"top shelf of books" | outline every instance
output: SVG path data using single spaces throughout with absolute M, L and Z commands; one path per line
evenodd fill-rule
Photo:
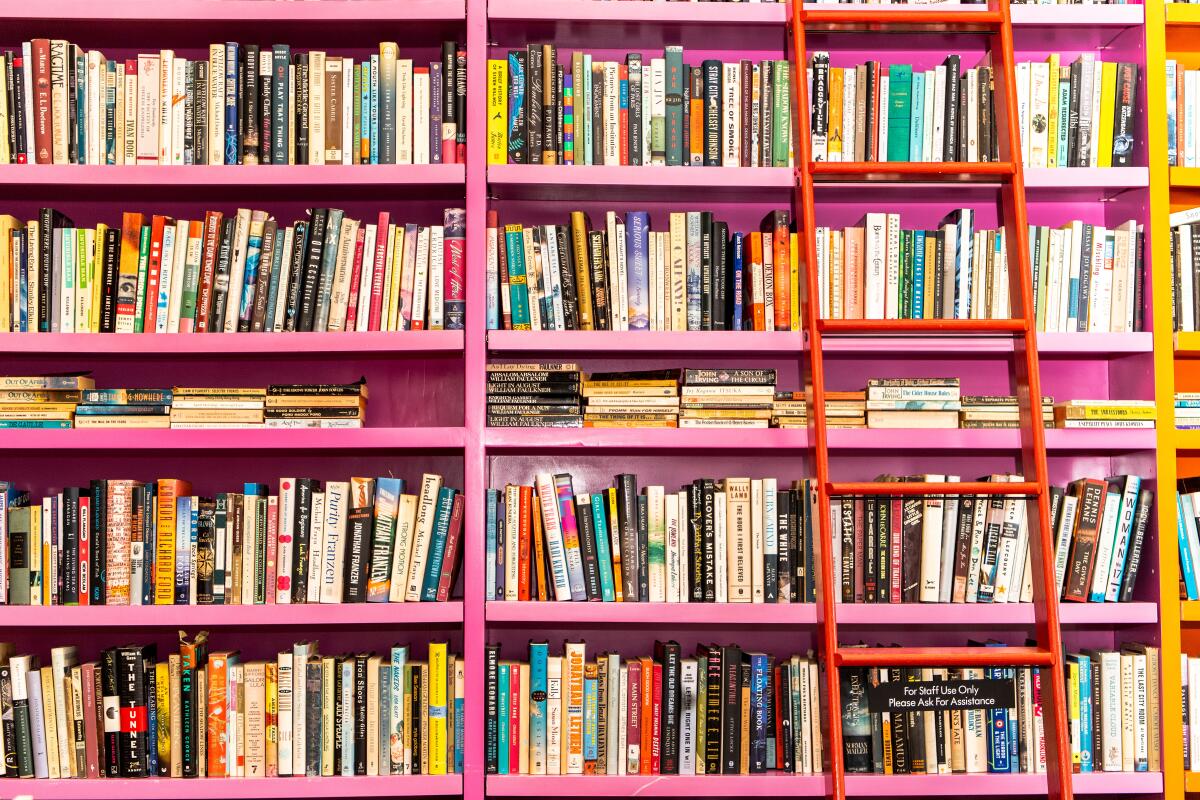
M 318 2 L 264 2 L 260 0 L 171 0 L 154 5 L 152 15 L 156 23 L 205 22 L 334 22 L 338 23 L 368 21 L 393 22 L 465 20 L 465 0 L 322 0 Z M 10 20 L 44 21 L 48 22 L 93 20 L 138 22 L 146 19 L 148 8 L 147 0 L 109 0 L 103 3 L 83 2 L 79 0 L 42 0 L 36 3 L 5 3 L 0 16 Z

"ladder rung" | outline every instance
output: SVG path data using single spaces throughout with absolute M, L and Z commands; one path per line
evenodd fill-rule
M 852 26 L 857 29 L 867 26 L 872 29 L 883 28 L 894 28 L 911 29 L 915 27 L 958 28 L 984 29 L 998 26 L 1003 22 L 1002 14 L 997 11 L 900 10 L 880 10 L 873 5 L 863 9 L 841 9 L 837 10 L 805 9 L 801 15 L 806 27 Z
M 907 666 L 918 667 L 1023 666 L 1054 666 L 1054 655 L 1050 650 L 1034 647 L 969 647 L 869 647 L 865 648 L 839 647 L 835 654 L 835 663 L 839 666 Z
M 904 181 L 908 180 L 931 181 L 946 180 L 995 179 L 1014 175 L 1014 166 L 1012 162 L 832 162 L 820 161 L 809 163 L 809 171 L 814 177 L 835 178 L 851 178 L 869 176 L 873 179 Z
M 936 483 L 914 482 L 831 482 L 826 485 L 827 494 L 831 497 L 852 495 L 887 496 L 968 495 L 991 495 L 1040 496 L 1041 492 L 1040 484 L 1033 482 L 952 482 Z
M 928 334 L 951 333 L 1010 334 L 1026 331 L 1027 323 L 1023 318 L 986 320 L 971 319 L 822 319 L 818 321 L 818 329 L 826 333 L 865 333 L 869 332 L 890 333 L 919 333 Z

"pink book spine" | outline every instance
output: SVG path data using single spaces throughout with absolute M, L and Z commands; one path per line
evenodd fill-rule
M 465 256 L 465 211 L 461 209 L 446 209 L 444 215 L 443 266 L 445 273 L 444 287 L 445 329 L 450 330 L 461 330 L 465 328 L 465 311 L 466 307 L 465 290 L 466 261 Z
M 417 257 L 418 239 L 421 229 L 417 224 L 407 224 L 405 228 L 404 243 L 404 256 L 401 263 L 394 265 L 393 270 L 402 269 L 400 281 L 400 292 L 397 330 L 404 330 L 413 329 L 413 290 L 417 266 Z
M 389 218 L 388 212 L 381 212 L 378 217 L 373 271 L 372 276 L 369 321 L 369 331 L 380 331 L 382 309 L 384 276 L 387 253 Z
M 902 512 L 902 499 L 898 497 L 892 499 L 891 520 L 891 528 L 889 546 L 889 603 L 898 603 L 902 601 L 901 571 L 902 561 L 902 532 L 901 528 Z
M 78 605 L 83 606 L 90 605 L 90 552 L 91 516 L 90 497 L 80 497 L 77 517 L 78 549 Z
M 444 602 L 448 600 L 453 586 L 453 580 L 455 573 L 455 564 L 461 536 L 464 513 L 464 496 L 460 493 L 455 495 L 452 507 L 447 539 L 436 598 L 437 602 Z
M 640 761 L 641 725 L 640 712 L 642 704 L 641 697 L 641 662 L 636 659 L 631 659 L 628 663 L 627 700 L 627 757 L 626 774 L 635 775 L 640 773 Z
M 652 727 L 650 765 L 650 773 L 656 775 L 661 773 L 661 763 L 662 713 L 661 697 L 662 693 L 662 665 L 658 663 L 653 663 L 653 688 L 651 701 L 652 709 L 652 718 L 651 723 Z
M 131 507 L 132 485 L 130 481 L 109 481 L 107 493 L 108 531 L 108 545 L 106 549 L 106 605 L 130 605 L 130 558 L 132 546 L 131 537 Z
M 362 264 L 364 256 L 365 238 L 365 227 L 360 226 L 357 232 L 354 259 L 350 282 L 350 292 L 345 324 L 343 328 L 344 331 L 352 332 L 356 330 L 357 311 L 359 300 L 359 289 Z
M 856 498 L 854 512 L 854 563 L 861 566 L 864 562 L 864 502 L 862 498 Z M 854 603 L 862 603 L 865 599 L 864 569 L 855 569 Z
M 83 704 L 84 710 L 85 759 L 87 777 L 92 779 L 99 778 L 99 760 L 96 695 L 95 690 L 95 663 L 88 663 L 81 666 Z
M 266 604 L 275 604 L 276 592 L 270 589 L 276 585 L 277 568 L 278 532 L 278 496 L 270 496 L 268 500 L 267 519 L 267 530 L 266 577 L 265 584 L 267 588 L 265 600 Z
M 509 693 L 510 733 L 510 749 L 509 774 L 519 774 L 520 754 L 520 727 L 523 722 L 520 717 L 520 677 L 523 666 L 515 663 L 510 665 Z

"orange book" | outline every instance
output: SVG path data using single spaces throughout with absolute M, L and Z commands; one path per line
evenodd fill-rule
M 705 119 L 704 108 L 703 81 L 699 79 L 699 70 L 694 68 L 689 78 L 691 85 L 689 132 L 689 138 L 690 162 L 692 166 L 703 166 L 704 123 Z
M 749 233 L 750 264 L 751 306 L 753 331 L 766 331 L 765 321 L 763 261 L 763 249 L 762 234 L 757 232 Z
M 174 605 L 176 561 L 175 554 L 176 547 L 177 501 L 178 497 L 192 495 L 190 482 L 176 479 L 158 479 L 157 484 L 157 536 L 155 548 L 154 587 L 155 605 Z
M 136 301 L 141 230 L 144 223 L 144 217 L 141 213 L 125 212 L 122 219 L 120 257 L 116 291 L 116 332 L 132 333 L 134 329 L 134 316 L 136 312 Z
M 655 744 L 653 715 L 654 673 L 655 664 L 651 658 L 643 656 L 640 660 L 641 668 L 640 679 L 641 683 L 640 692 L 640 699 L 641 703 L 640 714 L 641 725 L 640 730 L 640 751 L 641 755 L 639 767 L 640 774 L 652 774 L 651 770 L 652 760 L 651 755 Z
M 210 654 L 207 664 L 206 677 L 208 686 L 207 699 L 207 777 L 226 777 L 229 773 L 227 760 L 226 745 L 228 717 L 227 701 L 228 687 L 228 668 L 237 656 L 236 652 L 219 652 Z
M 530 515 L 532 523 L 533 560 L 534 575 L 536 579 L 537 589 L 537 601 L 548 601 L 548 573 L 546 569 L 544 553 L 545 549 L 543 525 L 540 510 L 537 504 L 533 504 L 533 508 Z
M 655 662 L 652 667 L 652 673 L 653 679 L 651 697 L 652 710 L 651 729 L 651 751 L 650 758 L 652 774 L 661 774 L 662 738 L 662 687 L 662 664 Z
M 863 259 L 864 229 L 860 227 L 849 227 L 844 230 L 844 275 L 843 288 L 844 292 L 843 313 L 845 319 L 862 319 L 864 314 Z
M 159 287 L 162 263 L 164 232 L 165 225 L 174 225 L 174 219 L 161 215 L 152 216 L 150 246 L 147 273 L 147 282 L 143 320 L 143 331 L 148 332 L 154 332 L 156 323 Z M 186 242 L 181 244 L 186 247 Z
M 531 518 L 533 514 L 532 497 L 533 490 L 531 486 L 520 486 L 520 501 L 518 519 L 519 530 L 518 535 L 518 601 L 530 601 L 531 541 Z

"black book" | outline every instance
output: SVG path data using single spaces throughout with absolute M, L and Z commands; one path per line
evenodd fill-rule
M 507 152 L 509 163 L 520 164 L 527 163 L 526 137 L 527 129 L 525 94 L 528 82 L 527 71 L 528 58 L 526 49 L 508 50 L 509 76 L 508 98 L 510 110 L 508 124 Z
M 654 648 L 654 660 L 662 665 L 660 774 L 679 774 L 679 734 L 681 703 L 681 678 L 680 645 L 673 641 L 662 642 L 656 640 Z
M 721 700 L 721 729 L 720 733 L 721 757 L 721 774 L 739 774 L 741 734 L 741 720 L 742 652 L 737 646 L 725 646 L 720 648 L 721 678 L 720 682 Z
M 1069 101 L 1068 106 L 1068 157 L 1067 166 L 1072 167 L 1081 166 L 1080 161 L 1081 156 L 1079 139 L 1080 123 L 1082 64 L 1080 60 L 1076 60 L 1070 67 Z
M 66 71 L 68 119 L 67 142 L 67 159 L 70 164 L 82 164 L 78 136 L 78 109 L 76 99 L 78 95 L 78 75 L 76 55 L 78 49 L 76 45 L 66 44 Z
M 196 572 L 197 592 L 196 596 L 198 605 L 210 605 L 214 603 L 214 595 L 216 540 L 216 502 L 209 498 L 200 498 L 197 516 L 197 557 Z
M 20 124 L 16 118 L 23 115 L 23 109 L 18 106 L 15 94 L 14 80 L 20 75 L 19 69 L 14 66 L 14 52 L 10 50 L 5 52 L 4 56 L 6 96 L 6 107 L 10 109 L 9 124 L 6 131 L 9 148 L 9 156 L 8 163 L 17 163 L 17 153 L 21 152 L 17 145 L 17 135 Z
M 441 114 L 444 133 L 452 124 L 455 128 L 456 140 L 457 136 L 458 115 L 457 93 L 457 44 L 453 41 L 443 41 L 442 46 L 442 103 Z M 443 163 L 449 163 L 451 154 L 443 152 Z
M 840 507 L 840 526 L 841 548 L 842 555 L 840 580 L 841 584 L 841 599 L 843 603 L 854 603 L 855 569 L 861 569 L 861 565 L 855 563 L 854 547 L 855 507 L 858 501 L 851 497 L 843 497 Z M 782 554 L 782 539 L 779 547 Z
M 55 227 L 74 226 L 60 214 L 49 208 L 40 208 L 39 213 L 39 226 L 37 248 L 37 279 L 39 286 L 37 317 L 37 330 L 41 332 L 50 332 L 54 307 L 56 283 L 53 279 L 53 244 Z
M 960 132 L 960 93 L 961 89 L 960 76 L 960 55 L 948 55 L 942 64 L 946 67 L 946 95 L 944 125 L 943 161 L 950 162 L 960 161 L 962 157 L 958 147 Z
M 1189 234 L 1189 242 L 1191 250 L 1192 259 L 1193 281 L 1193 287 L 1199 285 L 1195 283 L 1197 276 L 1200 276 L 1200 262 L 1196 261 L 1200 253 L 1200 230 L 1192 229 Z M 1190 299 L 1193 304 L 1197 319 L 1200 319 L 1200 291 L 1197 291 L 1193 288 L 1193 293 Z
M 367 773 L 367 684 L 368 656 L 364 654 L 354 656 L 354 685 L 353 689 L 354 705 L 353 733 L 354 755 L 354 775 L 364 777 Z
M 701 330 L 714 330 L 713 320 L 714 316 L 713 311 L 714 284 L 713 279 L 713 223 L 712 212 L 704 211 L 700 213 L 700 267 L 701 283 L 700 318 Z
M 992 106 L 990 97 L 991 91 L 991 72 L 989 67 L 980 66 L 977 71 L 978 96 L 979 98 L 978 141 L 979 161 L 989 163 L 992 159 L 992 125 L 991 120 Z
M 701 480 L 702 494 L 703 558 L 703 585 L 705 602 L 716 602 L 716 560 L 718 556 L 716 552 L 716 532 L 715 503 L 716 485 L 714 480 L 705 478 Z
M 581 502 L 582 496 L 576 500 L 576 515 L 583 569 L 586 596 L 588 601 L 599 601 L 603 599 L 600 586 L 599 572 L 596 543 L 597 532 L 595 526 L 590 502 L 586 503 Z
M 910 736 L 907 712 L 891 712 L 891 739 L 893 770 L 893 774 L 909 774 L 913 771 L 911 761 L 911 751 L 909 747 Z M 889 681 L 897 683 L 905 679 L 904 674 L 905 670 L 898 667 L 889 667 L 888 671 Z
M 782 739 L 776 746 L 782 748 L 782 754 L 783 772 L 788 773 L 794 773 L 795 733 L 792 725 L 793 713 L 791 686 L 791 664 L 787 660 L 776 667 L 778 678 L 778 684 L 781 690 L 778 697 L 780 721 L 780 732 Z
M 589 266 L 592 287 L 593 321 L 596 330 L 610 330 L 610 296 L 607 277 L 608 270 L 606 261 L 605 234 L 600 230 L 588 231 L 588 244 Z
M 563 138 L 565 109 L 563 100 L 564 96 L 564 72 L 562 66 L 555 64 L 555 82 L 554 105 L 556 112 L 554 116 L 554 124 L 556 163 L 560 165 L 565 164 L 565 151 Z
M 750 166 L 774 166 L 773 153 L 774 101 L 773 97 L 774 91 L 773 79 L 774 63 L 770 60 L 763 60 L 760 65 L 761 78 L 759 140 L 759 163 Z M 828 59 L 825 64 L 828 68 Z
M 775 574 L 774 599 L 767 602 L 791 602 L 792 582 L 792 553 L 794 534 L 791 523 L 791 496 L 787 490 L 775 492 L 776 510 L 775 516 L 777 533 L 777 554 L 772 568 Z
M 642 53 L 629 53 L 626 57 L 628 76 L 628 159 L 630 165 L 642 165 L 642 121 L 643 117 L 642 100 L 642 84 L 643 80 L 642 63 Z
M 422 671 L 414 668 L 411 672 L 412 680 L 411 705 L 409 712 L 412 720 L 419 720 L 421 716 Z M 417 754 L 421 752 L 423 747 L 428 745 L 422 741 L 422 725 L 412 725 L 411 737 L 412 741 L 412 753 Z M 413 757 L 412 762 L 412 774 L 421 774 L 421 759 Z
M 296 331 L 312 331 L 316 313 L 318 284 L 320 280 L 329 214 L 329 209 L 320 208 L 310 211 L 309 232 L 299 299 Z
M 206 60 L 196 61 L 193 83 L 195 97 L 193 107 L 194 129 L 193 134 L 194 160 L 195 164 L 208 164 L 208 115 L 209 65 Z
M 485 770 L 486 774 L 499 774 L 499 709 L 498 692 L 499 682 L 498 677 L 499 645 L 486 645 L 485 650 Z
M 247 64 L 244 56 L 246 52 L 245 48 L 241 48 L 238 52 L 241 56 L 238 61 L 236 72 L 237 100 L 236 108 L 237 112 L 237 122 L 236 163 L 240 165 L 245 164 L 244 155 L 244 150 L 246 138 L 248 105 L 247 100 Z
M 868 61 L 865 65 L 865 113 L 863 147 L 863 161 L 881 160 L 887 154 L 881 154 L 881 159 L 872 158 L 873 149 L 875 145 L 875 138 L 874 122 L 877 108 L 876 95 L 879 89 L 877 77 L 878 71 L 878 63 L 874 61 Z
M 714 221 L 712 231 L 713 259 L 713 298 L 712 302 L 713 330 L 729 330 L 730 310 L 729 312 L 729 299 L 732 294 L 728 287 L 729 273 L 728 263 L 729 251 L 729 241 L 728 224 L 724 222 Z
M 78 605 L 80 592 L 79 555 L 80 550 L 79 511 L 80 489 L 73 487 L 65 487 L 61 496 L 62 531 L 62 601 L 64 605 Z
M 1136 96 L 1138 65 L 1134 63 L 1122 62 L 1117 65 L 1117 82 L 1114 109 L 1114 130 L 1112 160 L 1112 167 L 1132 165 L 1133 150 L 1136 143 L 1136 135 L 1134 131 L 1134 104 Z
M 721 122 L 722 100 L 722 62 L 715 60 L 704 60 L 701 65 L 703 81 L 704 115 L 704 131 L 703 162 L 704 166 L 721 166 Z
M 638 576 L 641 571 L 638 542 L 637 495 L 636 476 L 632 474 L 618 474 L 614 481 L 617 491 L 617 500 L 620 531 L 620 544 L 622 563 L 623 596 L 626 602 L 638 601 Z
M 878 529 L 879 501 L 877 497 L 864 498 L 864 545 L 863 549 L 864 601 L 870 603 L 877 602 L 877 593 L 879 569 L 877 561 L 878 552 Z
M 1084 223 L 1081 227 L 1082 231 L 1082 241 L 1080 251 L 1080 275 L 1078 283 L 1077 332 L 1084 332 L 1088 331 L 1088 312 L 1092 288 L 1090 282 L 1092 254 L 1095 233 L 1094 228 L 1091 224 Z M 1195 247 L 1193 253 L 1198 252 Z
M 1138 230 L 1136 237 L 1136 254 L 1134 262 L 1135 266 L 1133 280 L 1134 302 L 1134 322 L 1133 331 L 1144 331 L 1145 296 L 1144 291 L 1144 231 Z
M 296 331 L 300 299 L 300 295 L 303 279 L 302 275 L 307 249 L 307 239 L 308 225 L 306 221 L 301 220 L 294 223 L 294 245 L 291 256 L 291 264 L 288 283 L 286 287 L 280 287 L 280 291 L 286 291 L 286 298 L 285 317 L 283 321 L 283 329 L 288 332 Z
M 105 709 L 118 709 L 120 704 L 118 689 L 118 663 L 116 647 L 102 650 L 100 661 L 102 692 L 103 690 L 102 704 Z M 107 777 L 121 777 L 121 762 L 119 737 L 120 719 L 106 712 L 103 717 L 104 723 L 104 746 L 105 760 L 103 771 Z
M 105 232 L 102 250 L 101 271 L 101 300 L 99 333 L 111 333 L 115 331 L 116 287 L 121 247 L 120 242 L 121 231 L 117 228 L 109 228 Z
M 604 137 L 602 133 L 602 121 L 604 117 L 604 91 L 603 68 L 601 64 L 593 62 L 591 76 L 585 76 L 585 80 L 590 80 L 592 89 L 591 94 L 592 124 L 592 156 L 594 165 L 602 165 L 604 161 Z
M 19 773 L 17 751 L 16 712 L 13 700 L 11 670 L 10 665 L 0 665 L 0 734 L 3 738 L 3 747 L 0 754 L 6 775 L 17 776 Z M 22 713 L 27 713 L 26 709 L 22 709 Z
M 296 80 L 295 95 L 296 116 L 295 153 L 294 160 L 296 164 L 308 164 L 309 136 L 309 71 L 307 54 L 297 54 L 295 58 L 295 76 Z
M 292 603 L 307 603 L 308 566 L 310 549 L 310 533 L 313 525 L 312 514 L 312 496 L 318 485 L 317 481 L 307 478 L 299 478 L 296 482 L 293 518 L 293 542 L 294 554 L 292 570 Z
M 543 112 L 544 87 L 543 82 L 543 51 L 541 45 L 531 44 L 527 46 L 527 59 L 525 75 L 525 120 L 527 132 L 526 164 L 542 164 L 543 137 L 544 133 Z
M 456 61 L 457 65 L 455 79 L 455 117 L 457 125 L 456 132 L 456 145 L 460 151 L 465 150 L 467 120 L 466 107 L 467 67 L 466 50 L 456 43 Z M 464 159 L 456 154 L 456 160 L 461 163 Z
M 181 716 L 180 720 L 182 776 L 187 777 L 199 777 L 199 724 L 200 714 L 207 714 L 207 698 L 199 696 L 198 673 L 207 663 L 207 652 L 206 633 L 198 634 L 191 646 L 181 646 L 180 673 Z M 185 644 L 181 636 L 181 645 Z
M 124 646 L 115 649 L 115 662 L 119 725 L 116 748 L 121 777 L 142 777 L 148 775 L 148 714 L 146 695 L 147 684 L 145 666 L 146 660 L 154 660 L 154 645 L 144 647 Z
M 564 314 L 564 323 L 567 330 L 579 330 L 578 313 L 578 300 L 573 261 L 573 249 L 570 242 L 569 229 L 564 225 L 555 225 L 554 231 L 557 248 L 558 263 L 556 266 L 559 273 Z
M 927 758 L 925 736 L 925 723 L 924 712 L 920 711 L 903 712 L 907 717 L 909 763 L 912 774 L 924 774 L 926 770 Z M 919 682 L 921 678 L 921 668 L 908 668 L 903 670 L 904 678 L 907 682 Z M 893 720 L 901 714 L 896 712 L 892 714 Z
M 792 489 L 790 502 L 792 518 L 790 524 L 793 534 L 792 540 L 794 545 L 793 565 L 795 570 L 792 585 L 793 602 L 815 602 L 815 580 L 814 554 L 812 545 L 811 514 L 810 501 L 806 491 Z
M 902 602 L 920 602 L 920 568 L 924 498 L 917 496 L 903 497 L 901 504 L 901 518 L 900 522 L 902 558 L 901 565 L 901 581 L 900 585 Z
M 106 568 L 108 523 L 107 522 L 107 480 L 92 480 L 89 487 L 90 509 L 88 542 L 89 546 L 89 600 L 92 605 L 104 605 L 106 597 Z
M 705 749 L 703 754 L 698 754 L 697 759 L 703 758 L 706 776 L 720 774 L 722 763 L 721 735 L 722 731 L 722 657 L 721 648 L 715 645 L 707 646 L 697 646 L 698 668 L 706 671 L 705 698 L 698 698 L 705 730 Z
M 1142 488 L 1139 493 L 1128 552 L 1119 597 L 1119 602 L 1127 602 L 1132 600 L 1134 586 L 1141 559 L 1153 501 L 1153 493 L 1150 489 Z
M 688 565 L 690 602 L 705 602 L 704 572 L 704 528 L 703 481 L 696 479 L 687 487 L 688 495 L 687 523 L 688 527 Z
M 27 143 L 30 132 L 26 130 L 24 108 L 29 99 L 25 97 L 24 88 L 24 76 L 31 65 L 23 64 L 18 68 L 14 65 L 12 77 L 8 84 L 12 89 L 12 102 L 9 106 L 10 110 L 10 120 L 15 120 L 15 134 L 12 138 L 14 146 L 11 151 L 11 158 L 15 164 L 17 152 L 24 152 L 28 150 Z M 6 64 L 13 64 L 13 58 L 10 53 L 10 57 L 6 60 Z
M 184 164 L 196 164 L 195 157 L 195 92 L 196 86 L 195 81 L 196 69 L 199 62 L 195 61 L 186 62 L 185 73 L 184 130 L 183 152 Z
M 649 602 L 648 573 L 649 566 L 648 553 L 648 504 L 646 495 L 638 495 L 636 499 L 636 518 L 638 563 L 637 576 L 638 588 L 637 599 L 641 602 Z
M 306 679 L 306 692 L 304 700 L 306 704 L 306 742 L 305 751 L 306 755 L 305 774 L 309 777 L 317 777 L 321 776 L 322 740 L 323 676 L 323 665 L 320 657 L 311 657 L 304 666 Z
M 263 73 L 260 69 L 257 79 L 259 131 L 258 160 L 260 164 L 270 165 L 272 161 L 273 121 L 272 107 L 273 85 L 273 75 L 270 71 Z
M 229 294 L 230 278 L 234 240 L 235 218 L 225 216 L 222 220 L 217 255 L 217 260 L 213 285 L 213 311 L 209 323 L 209 331 L 214 332 L 222 332 L 227 308 L 230 303 Z M 236 298 L 233 305 L 236 310 Z
M 372 538 L 372 507 L 368 506 L 361 508 L 352 508 L 348 517 L 347 538 L 345 554 L 343 603 L 366 603 L 367 586 L 369 567 L 369 551 Z

